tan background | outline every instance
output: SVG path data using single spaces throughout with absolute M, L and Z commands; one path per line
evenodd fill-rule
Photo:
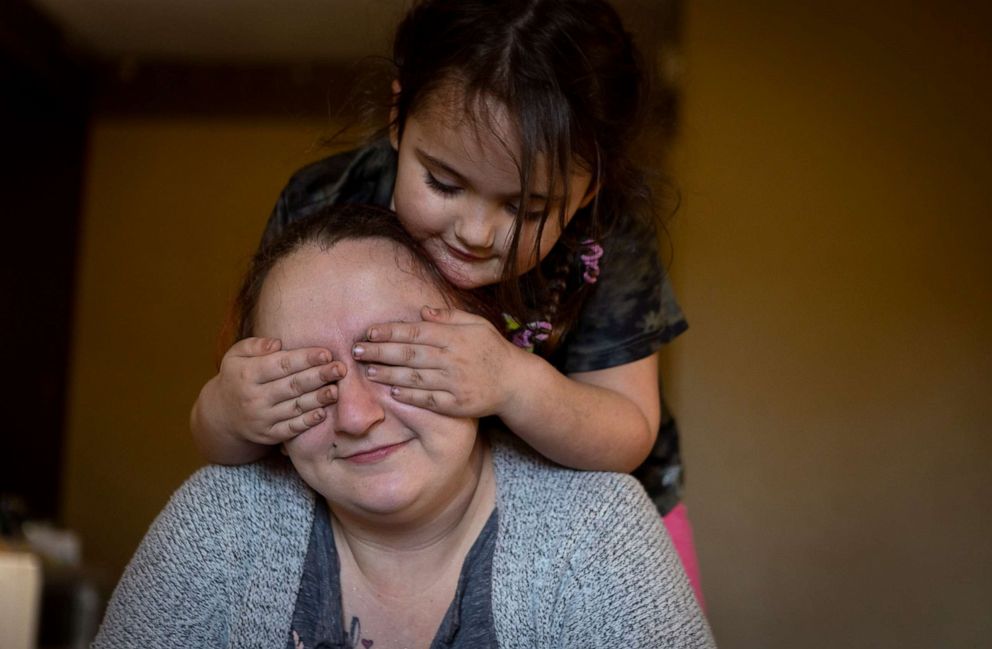
M 912 3 L 689 2 L 684 45 L 683 120 L 675 167 L 686 201 L 673 225 L 675 281 L 692 326 L 665 356 L 666 378 L 684 433 L 689 472 L 688 502 L 694 519 L 711 619 L 721 647 L 988 647 L 992 633 L 992 436 L 992 266 L 992 73 L 988 9 L 932 1 Z M 67 523 L 82 533 L 88 558 L 115 576 L 170 493 L 198 463 L 186 429 L 188 407 L 213 368 L 214 341 L 227 301 L 276 195 L 291 171 L 319 153 L 309 148 L 323 124 L 219 120 L 97 119 L 91 133 L 70 409 L 64 509 Z
M 201 385 L 216 371 L 216 343 L 230 302 L 279 190 L 294 170 L 321 153 L 313 144 L 324 125 L 205 119 L 99 119 L 91 127 L 69 413 L 64 509 L 67 525 L 82 532 L 87 558 L 116 579 L 147 527 L 172 492 L 201 463 L 188 432 L 188 413 Z

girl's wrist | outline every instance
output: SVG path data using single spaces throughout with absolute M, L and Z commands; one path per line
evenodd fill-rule
M 509 358 L 500 381 L 504 387 L 504 397 L 495 414 L 505 421 L 511 410 L 519 410 L 522 402 L 535 392 L 535 387 L 543 384 L 544 372 L 549 366 L 545 360 L 537 355 L 508 342 L 509 351 Z

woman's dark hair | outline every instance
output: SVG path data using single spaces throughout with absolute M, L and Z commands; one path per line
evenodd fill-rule
M 548 354 L 576 319 L 587 284 L 575 280 L 574 264 L 583 241 L 607 235 L 616 214 L 642 219 L 657 227 L 650 191 L 641 171 L 630 161 L 630 149 L 640 129 L 646 102 L 646 76 L 639 52 L 614 9 L 604 0 L 426 0 L 416 3 L 398 27 L 393 48 L 395 74 L 401 90 L 393 99 L 394 128 L 401 139 L 405 120 L 439 92 L 453 88 L 461 93 L 466 115 L 482 127 L 494 128 L 493 100 L 514 119 L 522 149 L 518 161 L 522 192 L 514 235 L 501 283 L 495 289 L 497 303 L 520 320 L 551 320 L 554 330 L 541 352 Z M 537 159 L 544 154 L 549 187 L 563 187 L 566 197 L 557 216 L 563 228 L 569 190 L 568 181 L 575 163 L 589 170 L 598 193 L 589 206 L 578 212 L 545 262 L 519 279 L 513 273 L 518 255 L 538 252 L 517 250 Z M 550 215 L 546 210 L 538 229 L 538 241 Z
M 254 335 L 256 311 L 262 287 L 271 270 L 278 262 L 306 245 L 314 244 L 325 250 L 344 240 L 377 239 L 389 241 L 410 252 L 416 268 L 423 279 L 439 289 L 448 302 L 447 306 L 456 306 L 484 316 L 495 323 L 495 317 L 484 301 L 452 285 L 437 269 L 429 256 L 401 225 L 393 212 L 374 206 L 345 204 L 329 206 L 287 226 L 274 238 L 264 244 L 253 256 L 234 304 L 234 333 L 237 341 Z

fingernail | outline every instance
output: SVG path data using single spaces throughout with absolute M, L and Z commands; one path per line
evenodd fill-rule
M 274 339 L 269 339 L 266 344 L 266 349 L 270 351 L 274 350 L 276 347 L 278 343 L 278 341 Z
M 377 339 L 379 335 L 379 329 L 373 327 L 368 330 L 367 335 L 368 340 L 372 341 Z
M 366 367 L 366 375 L 369 377 L 373 377 L 377 375 L 377 368 L 371 365 Z
M 400 390 L 397 386 L 392 386 L 390 389 L 390 394 L 395 397 L 399 394 Z
M 437 316 L 439 312 L 436 308 L 431 307 L 427 306 L 429 307 L 426 307 L 427 312 L 432 316 Z
M 325 364 L 329 362 L 331 360 L 326 352 L 321 352 L 318 356 L 319 361 L 321 364 Z
M 352 353 L 355 358 L 360 358 L 365 352 L 365 348 L 361 344 L 357 344 L 353 346 Z

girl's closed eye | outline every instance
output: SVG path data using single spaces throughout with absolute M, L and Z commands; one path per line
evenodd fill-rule
M 458 194 L 463 190 L 460 187 L 444 183 L 438 180 L 429 170 L 425 170 L 425 183 L 434 191 L 440 195 L 446 197 L 450 197 Z
M 545 212 L 545 208 L 537 208 L 539 209 L 530 210 L 523 212 L 523 218 L 528 221 L 537 221 L 543 218 Z M 504 208 L 506 212 L 515 217 L 517 216 L 519 210 L 519 206 L 515 204 L 506 204 Z

